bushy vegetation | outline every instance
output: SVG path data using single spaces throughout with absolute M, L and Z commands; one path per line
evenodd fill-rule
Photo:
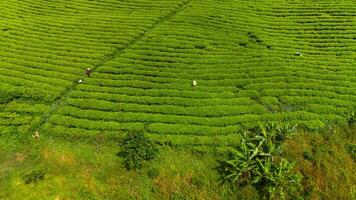
M 143 166 L 145 162 L 153 160 L 157 155 L 158 153 L 158 149 L 155 144 L 146 137 L 143 133 L 139 132 L 129 132 L 122 140 L 118 146 L 122 149 L 121 150 L 117 155 L 123 158 L 123 163 L 124 165 L 128 170 L 133 169 L 141 169 Z M 151 175 L 153 174 L 152 172 Z
M 28 173 L 25 173 L 22 177 L 22 178 L 25 183 L 25 184 L 36 183 L 44 179 L 45 177 L 45 172 L 41 169 L 35 169 Z

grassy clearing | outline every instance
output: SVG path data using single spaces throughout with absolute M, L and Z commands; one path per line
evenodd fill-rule
M 121 158 L 115 156 L 119 149 L 117 141 L 101 139 L 74 142 L 43 137 L 37 141 L 20 139 L 10 136 L 0 138 L 1 147 L 0 152 L 0 199 L 258 199 L 258 193 L 251 188 L 236 188 L 227 184 L 221 185 L 218 180 L 220 176 L 215 169 L 218 165 L 217 158 L 224 158 L 224 151 L 214 150 L 214 148 L 205 149 L 182 147 L 160 146 L 158 158 L 150 162 L 141 171 L 127 171 L 123 165 Z M 285 156 L 288 160 L 296 162 L 296 170 L 304 175 L 305 199 L 350 199 L 355 196 L 355 185 L 356 177 L 354 173 L 355 162 L 350 151 L 346 148 L 346 144 L 355 144 L 356 140 L 354 136 L 355 127 L 347 129 L 338 129 L 334 132 L 316 133 L 299 133 L 285 143 Z M 45 178 L 37 183 L 25 184 L 23 175 L 36 169 L 45 171 Z
M 121 163 L 121 159 L 115 155 L 119 149 L 116 142 L 107 141 L 98 145 L 97 143 L 79 142 L 75 144 L 67 141 L 44 139 L 26 145 L 18 144 L 17 138 L 1 138 L 1 144 L 0 186 L 0 199 L 36 199 L 158 199 L 168 199 L 174 196 L 192 199 L 219 199 L 225 195 L 227 200 L 229 194 L 233 191 L 221 186 L 216 182 L 218 175 L 213 169 L 215 160 L 213 155 L 194 153 L 186 149 L 178 149 L 165 146 L 160 147 L 160 153 L 156 161 L 149 163 L 148 167 L 140 171 L 127 171 Z M 30 172 L 35 169 L 41 169 L 46 173 L 43 181 L 26 185 L 22 179 L 23 174 Z M 148 171 L 157 170 L 158 174 L 154 177 L 148 175 Z
M 316 133 L 312 134 L 308 133 L 302 133 L 287 142 L 286 147 L 286 157 L 297 162 L 297 170 L 301 172 L 305 177 L 304 181 L 305 191 L 308 197 L 312 199 L 355 199 L 356 175 L 354 172 L 356 166 L 355 157 L 355 152 L 352 153 L 347 147 L 351 144 L 356 144 L 356 139 L 355 135 L 356 131 L 356 125 L 352 127 L 344 129 L 333 129 L 324 133 Z

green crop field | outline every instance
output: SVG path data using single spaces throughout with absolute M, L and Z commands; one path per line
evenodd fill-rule
M 170 164 L 169 155 L 185 160 L 181 153 L 193 160 L 200 160 L 195 169 L 201 170 L 214 160 L 210 158 L 194 158 L 187 149 L 197 149 L 201 152 L 217 149 L 223 150 L 239 144 L 242 132 L 255 128 L 262 124 L 274 122 L 290 123 L 311 134 L 333 127 L 344 127 L 355 121 L 356 101 L 356 1 L 349 0 L 159 0 L 0 0 L 0 137 L 4 138 L 1 142 L 0 157 L 0 187 L 8 188 L 0 191 L 0 199 L 18 199 L 32 191 L 24 185 L 16 192 L 14 185 L 3 180 L 8 179 L 16 182 L 21 173 L 31 165 L 30 161 L 24 166 L 17 164 L 8 165 L 6 161 L 18 151 L 25 152 L 33 145 L 32 136 L 37 130 L 43 139 L 38 151 L 49 148 L 72 152 L 80 157 L 85 151 L 91 152 L 88 142 L 102 137 L 113 158 L 108 153 L 99 157 L 89 165 L 101 166 L 92 163 L 110 160 L 108 166 L 115 168 L 115 141 L 129 131 L 143 132 L 156 143 L 163 145 L 166 162 Z M 73 187 L 59 194 L 56 189 L 48 186 L 78 178 L 73 175 L 67 177 L 66 181 L 54 178 L 50 179 L 34 191 L 48 190 L 52 192 L 28 195 L 28 199 L 124 199 L 124 197 L 138 199 L 228 199 L 232 189 L 220 189 L 200 192 L 194 191 L 198 196 L 179 196 L 173 187 L 165 190 L 167 194 L 135 190 L 134 195 L 128 191 L 118 194 L 108 191 L 116 187 L 119 177 L 96 181 L 96 189 L 75 194 Z M 86 155 L 78 162 L 85 163 L 92 156 Z M 84 74 L 87 68 L 93 69 L 90 78 Z M 127 184 L 135 187 L 141 184 L 136 180 Z M 83 144 L 76 147 L 70 146 L 76 141 Z M 123 171 L 125 177 L 137 176 Z M 10 167 L 13 174 L 5 175 Z M 22 144 L 25 137 L 30 144 Z M 330 195 L 319 198 L 334 199 Z M 45 167 L 50 175 L 51 167 Z M 356 187 L 352 187 L 354 193 L 356 197 Z M 113 193 L 105 197 L 104 192 Z M 194 79 L 198 85 L 191 85 Z M 303 56 L 295 55 L 299 51 Z

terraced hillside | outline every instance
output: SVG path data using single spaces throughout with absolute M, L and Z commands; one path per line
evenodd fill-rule
M 345 124 L 353 117 L 356 107 L 356 4 L 353 0 L 331 1 L 307 0 L 303 1 L 283 0 L 250 1 L 240 0 L 160 0 L 102 0 L 98 1 L 80 0 L 64 1 L 0 0 L 0 132 L 22 132 L 30 134 L 36 130 L 55 136 L 67 135 L 88 137 L 100 133 L 115 136 L 129 130 L 147 131 L 154 140 L 180 145 L 227 145 L 237 143 L 239 130 L 255 127 L 260 122 L 285 121 L 313 130 L 332 124 Z M 85 77 L 84 72 L 89 67 L 94 70 L 90 78 Z M 197 81 L 198 86 L 192 86 L 193 79 Z M 78 83 L 78 79 L 84 79 L 83 83 Z M 298 50 L 303 56 L 296 56 Z

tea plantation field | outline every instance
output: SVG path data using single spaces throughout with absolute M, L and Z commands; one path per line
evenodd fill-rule
M 254 1 L 178 0 L 112 1 L 108 0 L 94 1 L 80 0 L 68 1 L 24 1 L 8 0 L 0 2 L 0 79 L 1 89 L 0 131 L 5 132 L 16 130 L 30 134 L 36 129 L 58 137 L 64 134 L 86 136 L 94 135 L 100 132 L 113 135 L 130 130 L 147 131 L 154 140 L 183 145 L 225 145 L 235 143 L 238 139 L 237 133 L 241 130 L 254 127 L 260 122 L 285 121 L 313 130 L 333 124 L 345 124 L 354 114 L 356 106 L 356 6 L 353 1 L 288 1 L 284 0 Z M 94 71 L 89 79 L 84 76 L 84 70 L 89 67 Z M 191 86 L 192 80 L 197 80 L 197 86 Z M 303 56 L 296 56 L 298 50 Z M 79 84 L 81 78 L 84 82 Z
M 356 4 L 354 0 L 262 0 L 256 1 L 238 0 L 31 0 L 0 0 L 0 136 L 10 135 L 30 138 L 35 131 L 48 138 L 65 138 L 71 140 L 96 138 L 99 134 L 105 138 L 117 138 L 129 131 L 144 132 L 157 143 L 181 147 L 225 147 L 238 144 L 242 131 L 254 128 L 262 123 L 281 122 L 296 124 L 303 130 L 315 132 L 331 126 L 344 126 L 355 120 L 356 102 Z M 90 78 L 84 73 L 87 68 L 93 69 Z M 193 80 L 197 82 L 196 86 L 191 85 Z

